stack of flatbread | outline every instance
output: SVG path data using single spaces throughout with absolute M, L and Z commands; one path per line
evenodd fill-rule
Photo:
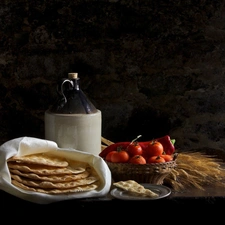
M 8 159 L 7 163 L 11 177 L 11 183 L 16 186 L 25 190 L 33 191 L 42 193 L 51 194 L 62 194 L 78 192 L 89 191 L 93 190 L 98 188 L 100 184 L 100 179 L 94 168 L 93 168 L 86 163 L 67 159 L 57 156 L 52 155 L 45 153 L 38 153 L 30 155 L 22 156 L 14 156 Z

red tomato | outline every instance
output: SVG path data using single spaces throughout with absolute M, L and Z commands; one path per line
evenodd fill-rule
M 165 159 L 159 155 L 153 155 L 155 156 L 150 156 L 152 157 L 148 158 L 147 163 L 161 163 L 165 162 Z
M 130 156 L 138 155 L 142 155 L 143 152 L 142 147 L 137 143 L 139 142 L 131 142 L 127 147 L 127 151 Z
M 128 153 L 126 152 L 128 151 L 122 150 L 121 151 L 117 151 L 112 154 L 111 157 L 111 162 L 117 163 L 121 163 L 128 162 L 129 158 L 130 158 Z
M 159 142 L 155 140 L 153 140 L 149 142 L 147 147 L 145 151 L 146 151 L 146 153 L 149 157 L 151 156 L 155 156 L 162 155 L 164 151 L 163 145 Z
M 105 158 L 106 161 L 111 162 L 111 158 L 112 154 L 113 154 L 117 151 L 112 151 L 108 153 Z
M 173 160 L 173 156 L 168 154 L 162 154 L 161 157 L 164 158 L 166 162 L 171 161 Z
M 144 157 L 140 155 L 135 155 L 131 157 L 129 161 L 130 163 L 137 164 L 146 164 L 146 161 Z

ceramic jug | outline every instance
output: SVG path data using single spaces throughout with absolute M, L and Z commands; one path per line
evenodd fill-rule
M 62 81 L 58 87 L 58 91 L 60 96 L 56 103 L 49 107 L 45 112 L 45 138 L 56 142 L 60 148 L 72 148 L 78 150 L 88 152 L 97 155 L 101 152 L 101 142 L 102 118 L 101 111 L 95 107 L 91 101 L 87 97 L 80 87 L 80 78 L 78 77 L 78 73 L 68 73 L 68 78 L 62 80 Z

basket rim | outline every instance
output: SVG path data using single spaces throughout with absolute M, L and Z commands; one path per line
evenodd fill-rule
M 134 166 L 139 167 L 157 167 L 164 166 L 162 167 L 168 166 L 170 165 L 175 166 L 177 165 L 175 160 L 170 161 L 166 162 L 154 163 L 138 164 L 130 163 L 128 162 L 124 163 L 120 163 L 110 162 L 105 160 L 105 162 L 109 165 L 127 166 L 131 166 L 134 167 Z

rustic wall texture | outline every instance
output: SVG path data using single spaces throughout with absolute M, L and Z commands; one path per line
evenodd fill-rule
M 93 102 L 102 112 L 102 136 L 113 141 L 133 140 L 137 135 L 142 134 L 142 139 L 146 140 L 169 134 L 171 138 L 176 139 L 176 147 L 182 150 L 191 150 L 197 148 L 205 148 L 224 149 L 225 145 L 225 29 L 225 0 L 216 1 L 206 0 L 195 1 L 191 0 L 153 0 L 144 1 L 138 0 L 72 0 L 50 0 L 46 1 L 28 0 L 3 0 L 0 4 L 0 117 L 1 124 L 0 135 L 1 142 L 21 136 L 27 136 L 44 137 L 44 112 L 57 99 L 56 84 L 62 78 L 67 77 L 67 72 L 78 72 L 81 79 L 81 87 Z

